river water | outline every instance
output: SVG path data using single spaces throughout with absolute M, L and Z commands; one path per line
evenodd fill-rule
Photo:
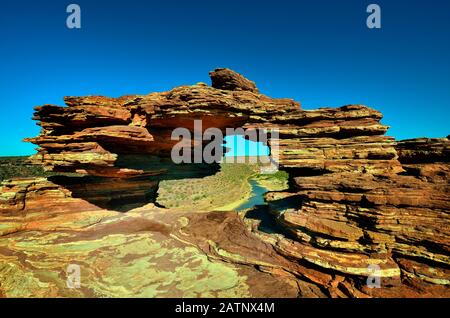
M 252 188 L 252 196 L 245 202 L 236 208 L 235 210 L 240 211 L 252 208 L 257 205 L 264 205 L 266 204 L 264 200 L 264 194 L 269 191 L 268 190 L 260 185 L 258 183 L 256 180 L 250 180 L 249 182 Z

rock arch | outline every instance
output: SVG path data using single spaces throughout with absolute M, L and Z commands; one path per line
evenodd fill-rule
M 180 126 L 192 129 L 193 119 L 203 119 L 203 127 L 264 129 L 277 128 L 280 132 L 278 155 L 280 167 L 290 173 L 290 191 L 269 193 L 266 198 L 271 212 L 279 223 L 290 233 L 290 237 L 260 235 L 261 239 L 269 242 L 280 255 L 294 261 L 297 275 L 329 291 L 331 296 L 363 296 L 416 295 L 418 290 L 434 293 L 449 293 L 450 235 L 449 139 L 422 139 L 397 142 L 391 137 L 385 136 L 388 127 L 381 123 L 382 113 L 362 105 L 348 105 L 337 108 L 322 108 L 311 111 L 302 110 L 299 103 L 290 99 L 276 99 L 260 94 L 255 83 L 228 69 L 218 69 L 211 72 L 212 86 L 201 83 L 190 86 L 180 86 L 167 92 L 111 98 L 98 96 L 65 97 L 66 107 L 47 105 L 37 107 L 34 118 L 42 128 L 40 136 L 26 140 L 39 145 L 38 153 L 30 159 L 50 171 L 85 174 L 92 177 L 111 178 L 120 191 L 142 191 L 143 182 L 147 177 L 172 175 L 174 167 L 165 161 L 166 166 L 152 163 L 136 164 L 136 156 L 152 156 L 158 160 L 166 160 L 174 143 L 170 139 L 171 130 Z M 371 290 L 364 282 L 372 265 L 378 265 L 384 288 Z M 17 207 L 18 202 L 9 200 L 2 205 L 4 211 Z M 12 183 L 6 186 L 12 191 L 21 185 Z

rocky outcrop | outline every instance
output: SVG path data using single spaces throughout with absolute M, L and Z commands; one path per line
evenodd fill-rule
M 338 108 L 322 108 L 310 111 L 301 110 L 299 103 L 289 99 L 274 99 L 259 93 L 254 83 L 229 69 L 218 69 L 211 73 L 212 87 L 202 84 L 178 87 L 168 92 L 118 98 L 94 97 L 66 97 L 66 107 L 47 105 L 36 108 L 35 118 L 43 128 L 40 136 L 27 140 L 40 146 L 32 161 L 52 171 L 85 174 L 96 180 L 88 182 L 60 178 L 58 183 L 43 179 L 30 187 L 26 182 L 10 181 L 4 184 L 0 201 L 0 213 L 15 217 L 40 204 L 51 212 L 58 208 L 45 204 L 51 197 L 84 200 L 97 207 L 112 209 L 116 198 L 149 204 L 158 180 L 183 176 L 171 162 L 161 164 L 161 158 L 167 158 L 176 141 L 169 139 L 173 128 L 183 127 L 193 130 L 193 120 L 201 119 L 204 127 L 266 129 L 279 129 L 279 139 L 269 141 L 273 157 L 279 159 L 280 167 L 291 175 L 289 191 L 273 192 L 266 194 L 267 209 L 273 216 L 274 231 L 264 231 L 257 220 L 222 219 L 215 214 L 189 217 L 192 225 L 183 229 L 183 240 L 196 245 L 206 253 L 223 260 L 257 267 L 271 275 L 294 278 L 298 283 L 300 296 L 360 297 L 449 296 L 450 232 L 449 139 L 418 139 L 399 142 L 385 135 L 388 127 L 381 124 L 382 114 L 363 105 L 349 105 Z M 365 282 L 379 276 L 381 288 L 373 288 Z M 264 251 L 257 258 L 251 249 Z M 249 237 L 250 243 L 232 237 Z M 202 231 L 196 224 L 209 224 Z M 66 206 L 66 210 L 73 211 L 79 208 Z M 194 174 L 208 173 L 204 168 Z M 195 169 L 193 164 L 183 171 Z M 147 159 L 150 155 L 160 159 Z
M 377 159 L 365 161 L 354 168 L 351 162 L 342 169 L 327 169 L 325 165 L 313 165 L 314 171 L 308 175 L 300 159 L 298 163 L 299 171 L 291 170 L 293 187 L 290 193 L 271 193 L 266 196 L 272 211 L 277 217 L 278 222 L 292 236 L 291 240 L 283 238 L 276 245 L 281 253 L 298 259 L 305 263 L 345 275 L 352 286 L 365 285 L 358 277 L 370 276 L 369 265 L 378 265 L 384 282 L 396 296 L 417 295 L 426 290 L 436 296 L 448 295 L 448 268 L 450 260 L 450 198 L 449 169 L 447 152 L 450 144 L 448 139 L 425 140 L 419 139 L 400 142 L 382 154 L 382 147 L 378 148 Z M 372 296 L 383 296 L 383 289 L 370 289 L 363 287 L 359 290 Z M 362 149 L 355 144 L 349 149 L 366 157 L 366 147 L 371 145 L 366 143 Z M 325 149 L 343 149 L 339 142 L 329 142 Z M 408 162 L 400 167 L 396 159 L 390 158 L 390 163 L 385 161 L 390 156 L 395 158 L 397 148 L 400 162 Z M 376 161 L 384 157 L 385 164 Z M 327 142 L 325 138 L 320 145 Z M 316 161 L 322 157 L 318 155 Z
M 402 163 L 407 164 L 409 163 L 414 164 L 429 163 L 440 162 L 445 163 L 450 162 L 450 148 L 449 137 L 445 138 L 422 138 L 403 140 L 396 144 L 396 148 L 399 155 L 399 159 Z
M 247 79 L 241 75 L 229 69 L 225 68 L 219 68 L 214 71 L 210 72 L 210 75 L 212 83 L 212 87 L 219 89 L 226 90 L 240 90 L 253 92 L 258 93 L 259 91 L 256 86 L 254 82 Z
M 120 156 L 126 154 L 156 155 L 168 157 L 172 148 L 179 140 L 171 140 L 171 134 L 174 128 L 183 127 L 193 130 L 194 119 L 202 120 L 202 130 L 212 127 L 223 129 L 239 127 L 248 122 L 270 122 L 272 117 L 281 117 L 286 113 L 298 111 L 301 105 L 290 99 L 274 99 L 260 94 L 255 90 L 243 89 L 244 83 L 250 82 L 230 70 L 219 69 L 212 73 L 213 78 L 225 85 L 226 89 L 217 89 L 201 83 L 191 86 L 180 86 L 168 92 L 150 94 L 143 96 L 127 96 L 115 99 L 101 96 L 75 97 L 64 98 L 67 107 L 48 105 L 36 107 L 34 117 L 42 128 L 40 137 L 25 139 L 39 146 L 37 154 L 31 158 L 33 163 L 43 165 L 46 170 L 62 172 L 74 172 L 97 176 L 123 177 L 140 175 L 149 172 L 117 167 L 117 161 Z M 221 82 L 221 74 L 226 77 Z
M 40 219 L 46 218 L 46 214 L 50 213 L 69 211 L 75 211 L 79 212 L 106 209 L 118 211 L 125 211 L 148 204 L 153 201 L 156 194 L 158 181 L 140 177 L 134 178 L 125 178 L 74 177 L 56 176 L 55 177 L 8 180 L 2 183 L 0 194 L 0 214 L 13 216 L 25 214 L 29 215 L 33 214 Z

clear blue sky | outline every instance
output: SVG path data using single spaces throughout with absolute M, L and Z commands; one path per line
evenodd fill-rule
M 267 156 L 271 153 L 269 147 L 265 145 L 261 142 L 255 142 L 248 140 L 244 139 L 243 135 L 234 135 L 230 136 L 225 136 L 223 145 L 230 149 L 224 155 L 228 157 L 237 156 Z
M 93 0 L 45 1 L 2 0 L 0 4 L 0 68 L 1 134 L 0 155 L 23 155 L 33 153 L 34 146 L 20 142 L 23 138 L 38 135 L 39 129 L 31 119 L 33 106 L 49 103 L 62 104 L 63 95 L 86 95 L 97 94 L 115 96 L 168 90 L 178 85 L 209 81 L 208 72 L 217 67 L 227 67 L 237 70 L 256 82 L 262 92 L 273 97 L 289 97 L 300 101 L 305 109 L 354 103 L 366 104 L 383 112 L 385 116 L 383 122 L 392 127 L 388 134 L 400 139 L 422 136 L 439 137 L 449 135 L 450 67 L 450 0 L 412 0 L 364 1 L 355 0 L 277 1 L 252 0 L 196 1 Z M 82 8 L 82 30 L 66 29 L 66 5 L 77 2 Z M 371 30 L 366 27 L 366 6 L 376 2 L 382 7 L 382 30 Z

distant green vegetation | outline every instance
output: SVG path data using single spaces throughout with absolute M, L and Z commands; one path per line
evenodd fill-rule
M 287 189 L 288 187 L 288 173 L 284 171 L 278 171 L 272 174 L 259 174 L 253 178 L 260 184 L 260 185 L 266 188 L 270 191 L 282 191 Z
M 255 164 L 222 163 L 220 172 L 214 175 L 199 179 L 187 179 L 162 181 L 159 186 L 157 202 L 162 205 L 168 208 L 190 209 L 200 211 L 223 210 L 231 210 L 245 202 L 252 194 L 249 179 L 255 179 L 262 186 L 266 188 L 270 191 L 280 191 L 287 188 L 287 173 L 279 171 L 273 174 L 259 174 L 259 166 Z
M 27 157 L 0 157 L 0 181 L 12 178 L 31 177 L 36 177 L 49 176 L 53 173 L 45 172 L 42 167 L 34 165 L 27 163 Z
M 257 172 L 257 166 L 245 164 L 233 164 L 221 163 L 221 169 L 217 174 L 203 178 L 197 179 L 186 179 L 161 181 L 159 186 L 157 202 L 162 205 L 168 208 L 176 208 L 202 210 L 218 209 L 230 203 L 244 199 L 251 193 L 251 188 L 247 180 Z

